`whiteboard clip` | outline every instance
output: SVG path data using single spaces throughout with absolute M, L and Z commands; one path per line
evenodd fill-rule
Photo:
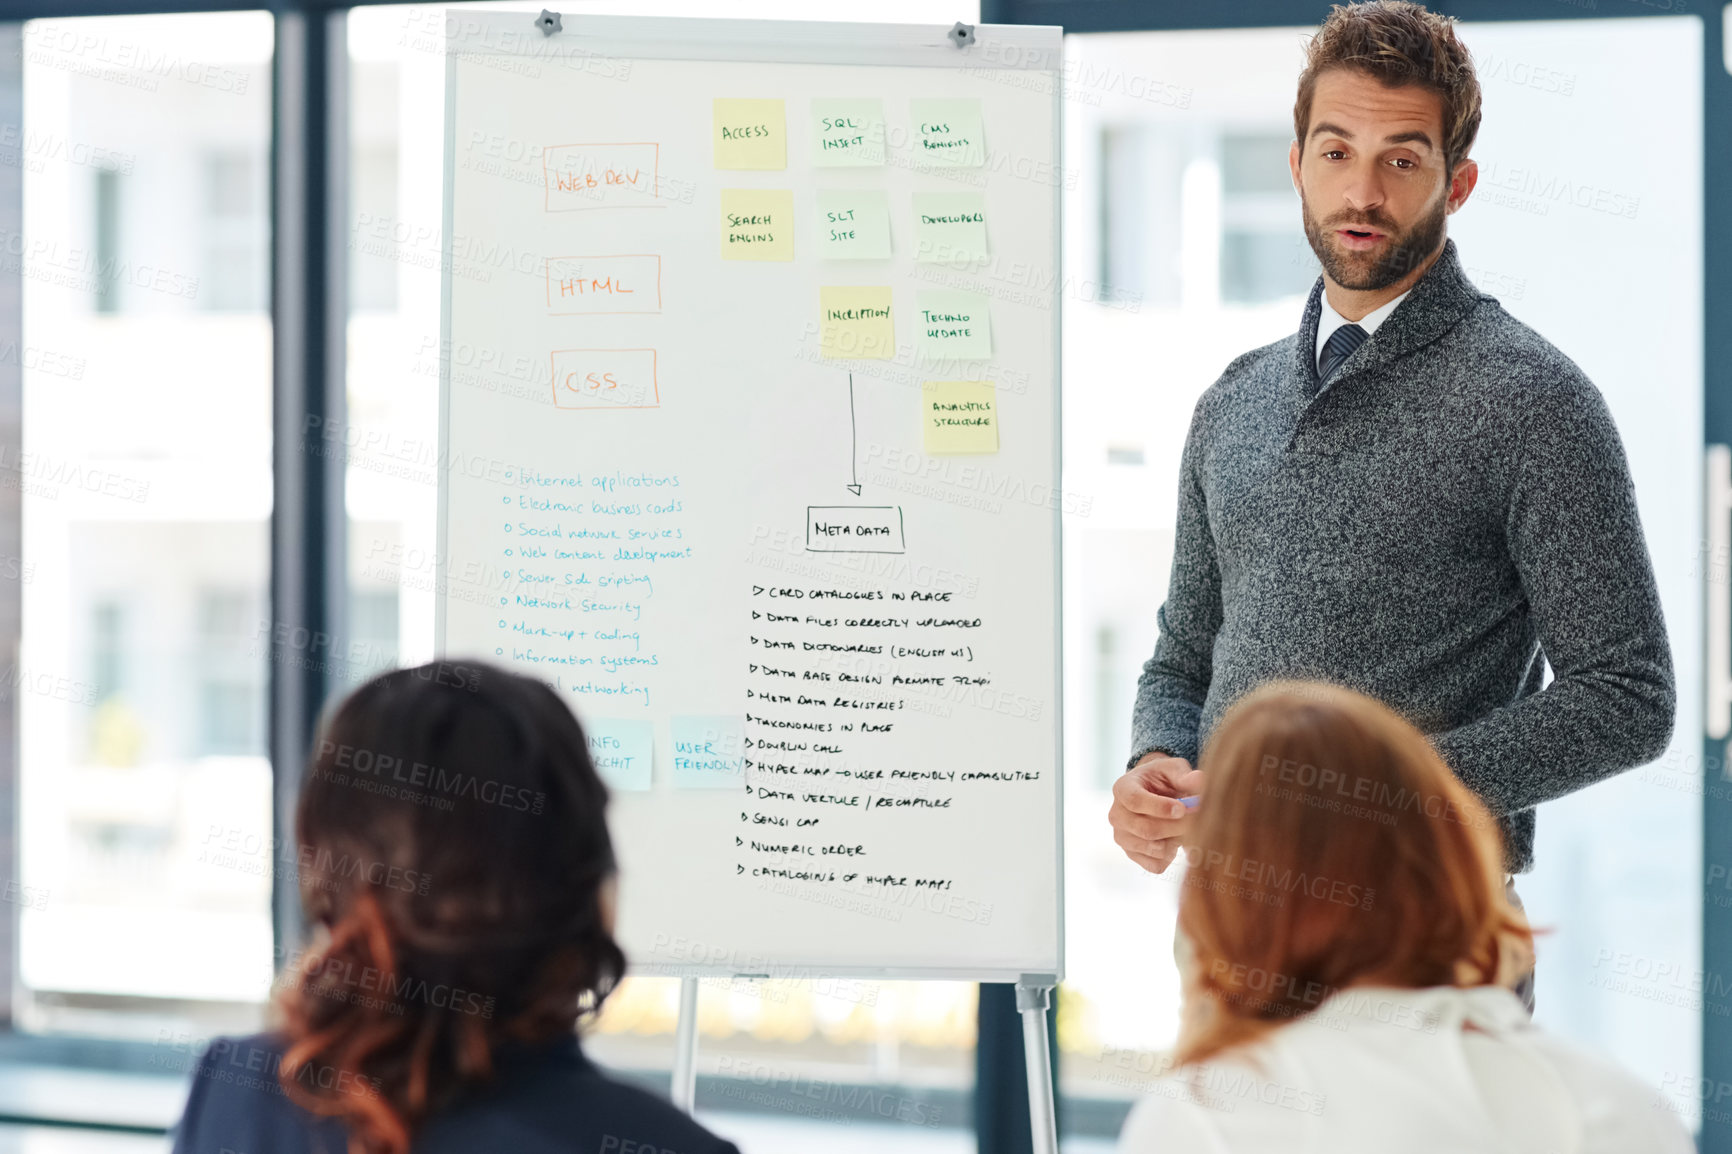
M 534 22 L 544 36 L 550 36 L 562 30 L 561 14 L 543 9 Z
M 961 49 L 972 45 L 975 41 L 975 26 L 958 21 L 947 34 L 957 48 Z

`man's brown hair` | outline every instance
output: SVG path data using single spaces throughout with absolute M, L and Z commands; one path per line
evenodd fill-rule
M 1299 79 L 1294 115 L 1296 137 L 1303 152 L 1317 78 L 1329 69 L 1359 69 L 1390 87 L 1416 84 L 1439 95 L 1443 105 L 1443 148 L 1447 176 L 1466 155 L 1474 140 L 1481 120 L 1481 92 L 1469 52 L 1455 35 L 1454 20 L 1406 0 L 1371 0 L 1333 8 L 1307 47 L 1307 64 Z

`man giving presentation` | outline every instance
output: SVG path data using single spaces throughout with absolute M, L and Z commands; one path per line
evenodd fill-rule
M 1474 191 L 1478 165 L 1468 156 L 1482 113 L 1473 66 L 1449 19 L 1400 0 L 1335 7 L 1314 38 L 1298 86 L 1289 162 L 1307 237 L 1323 269 L 1294 335 L 1236 358 L 1197 401 L 1181 458 L 1174 558 L 1154 652 L 1138 683 L 1129 771 L 1115 784 L 1109 818 L 1118 846 L 1145 869 L 1161 873 L 1176 857 L 1190 811 L 1176 799 L 1205 791 L 1196 756 L 1227 704 L 1275 677 L 1336 682 L 1380 699 L 1415 724 L 1500 822 L 1510 875 L 1531 869 L 1536 806 L 1660 755 L 1672 732 L 1675 690 L 1669 645 L 1623 446 L 1601 393 L 1574 362 L 1469 282 L 1445 226 Z

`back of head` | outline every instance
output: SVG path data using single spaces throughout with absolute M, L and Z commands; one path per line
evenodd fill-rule
M 298 868 L 303 907 L 324 938 L 285 975 L 279 1003 L 289 1044 L 279 1077 L 292 1098 L 316 1112 L 344 1119 L 354 1151 L 402 1153 L 420 1122 L 490 1076 L 501 1045 L 542 1043 L 572 1032 L 579 1017 L 595 1010 L 624 973 L 624 957 L 610 935 L 605 905 L 615 861 L 603 813 L 607 798 L 576 718 L 548 685 L 484 664 L 437 663 L 383 674 L 357 689 L 333 711 L 318 738 L 297 811 Z
M 1408 987 L 1486 984 L 1500 979 L 1507 943 L 1531 942 L 1525 922 L 1505 897 L 1500 836 L 1488 811 L 1456 778 L 1419 731 L 1382 704 L 1353 691 L 1317 683 L 1287 682 L 1265 685 L 1230 707 L 1198 760 L 1207 784 L 1191 844 L 1178 922 L 1196 950 L 1188 1022 L 1176 1056 L 1180 1062 L 1197 1062 L 1312 1010 L 1332 993 L 1357 983 Z

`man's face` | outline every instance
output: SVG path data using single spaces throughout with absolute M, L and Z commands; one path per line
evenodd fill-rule
M 1367 74 L 1353 69 L 1332 69 L 1317 78 L 1305 140 L 1296 142 L 1289 155 L 1293 178 L 1301 196 L 1303 221 L 1308 240 L 1327 274 L 1342 288 L 1373 291 L 1393 285 L 1425 265 L 1444 243 L 1446 216 L 1460 206 L 1472 188 L 1478 169 L 1471 160 L 1458 162 L 1455 173 L 1446 172 L 1443 148 L 1442 97 L 1415 84 L 1389 88 Z

